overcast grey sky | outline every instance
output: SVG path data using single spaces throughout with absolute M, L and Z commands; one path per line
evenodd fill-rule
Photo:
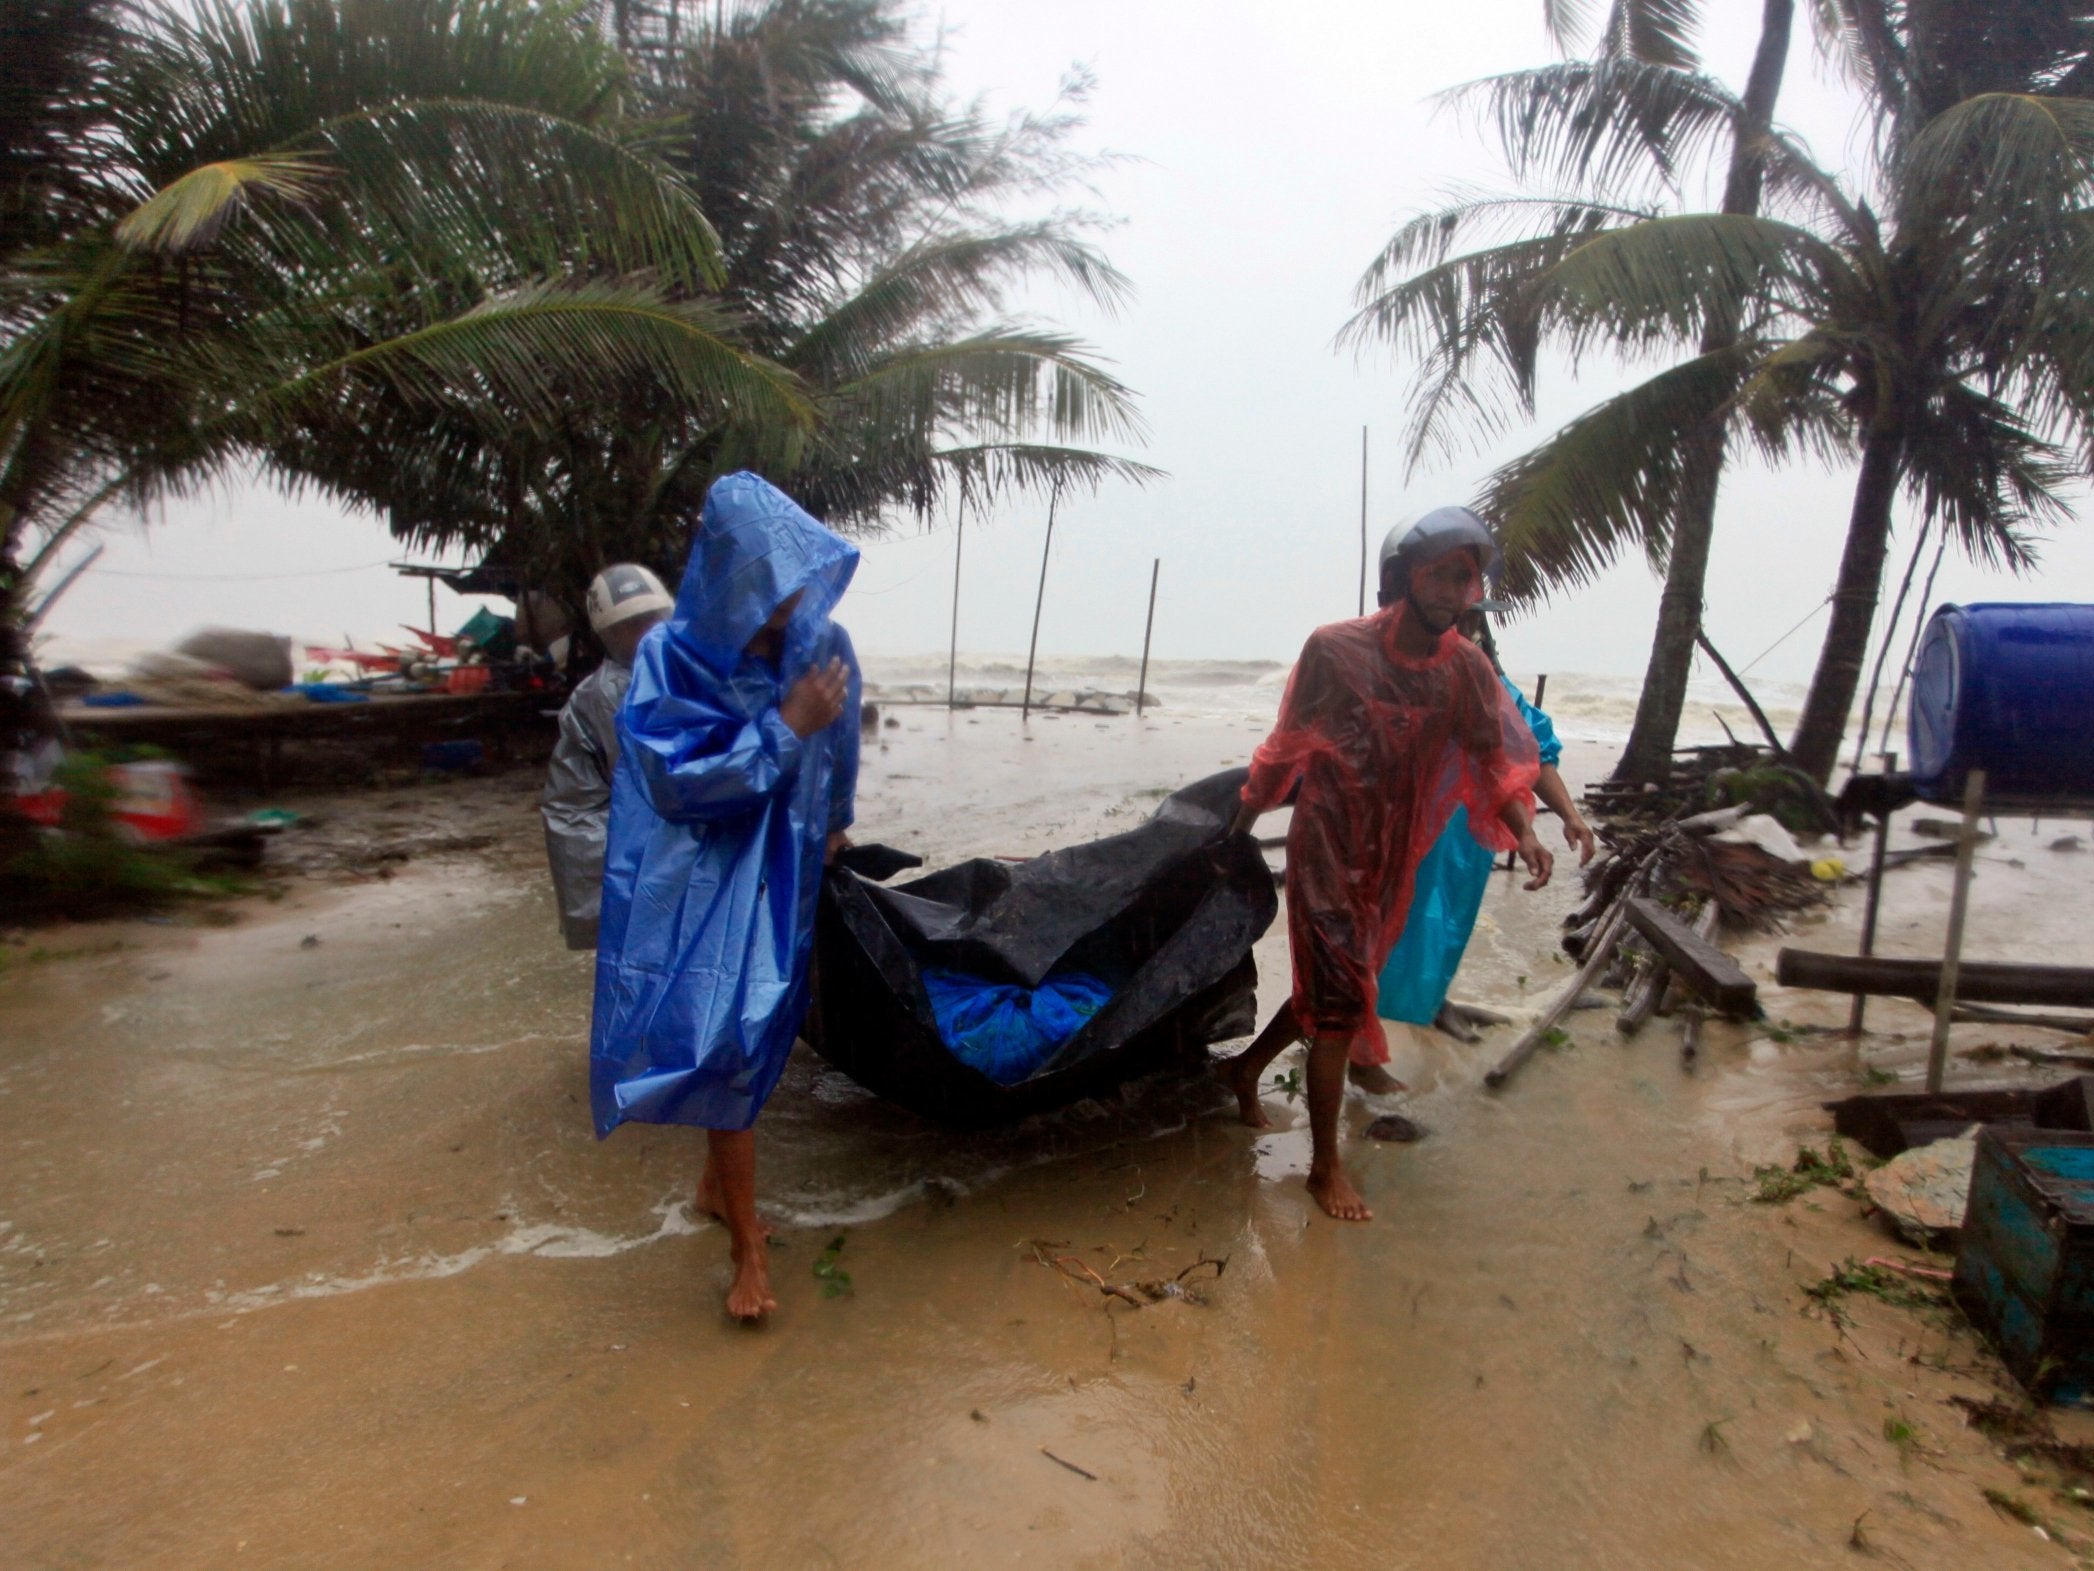
M 1096 72 L 1088 144 L 1132 156 L 1102 180 L 1103 204 L 1125 220 L 1106 243 L 1138 294 L 1115 319 L 1055 297 L 1030 302 L 1086 335 L 1140 394 L 1151 440 L 1137 455 L 1170 472 L 1162 484 L 1065 500 L 1056 530 L 1040 643 L 1051 654 L 1137 652 L 1152 557 L 1163 559 L 1155 641 L 1158 657 L 1290 658 L 1311 626 L 1353 612 L 1357 585 L 1359 428 L 1371 428 L 1370 526 L 1375 538 L 1402 517 L 1469 496 L 1488 468 L 1606 393 L 1616 374 L 1551 379 L 1540 421 L 1479 454 L 1405 478 L 1397 460 L 1409 367 L 1334 351 L 1353 283 L 1397 222 L 1454 186 L 1501 183 L 1490 141 L 1428 100 L 1442 88 L 1549 59 L 1538 0 L 1476 0 L 1448 7 L 1351 0 L 1253 4 L 1243 0 L 954 0 L 943 6 L 956 84 L 1003 107 L 1044 104 L 1072 61 Z M 254 489 L 174 508 L 149 530 L 112 523 L 105 558 L 54 614 L 50 630 L 68 640 L 167 640 L 204 621 L 266 627 L 312 639 L 381 634 L 421 613 L 423 591 L 373 566 L 396 553 L 378 520 Z M 1825 598 L 1838 556 L 1851 473 L 1735 466 L 1727 473 L 1708 593 L 1711 636 L 1737 664 L 1750 661 Z M 1510 627 L 1502 640 L 1513 669 L 1637 674 L 1646 657 L 1657 587 L 1640 561 Z M 871 543 L 843 615 L 864 651 L 908 654 L 945 647 L 953 591 L 950 519 Z M 1046 505 L 1026 502 L 969 525 L 960 613 L 963 649 L 1023 651 L 1040 560 Z M 1832 165 L 1856 168 L 1863 146 L 1853 96 L 1819 63 L 1801 19 L 1780 115 Z M 2094 599 L 2094 540 L 2073 527 L 2046 547 L 2041 577 L 2017 582 L 1950 560 L 1936 599 Z M 1750 63 L 1758 0 L 1710 0 L 1709 65 L 1735 83 Z M 1807 678 L 1823 614 L 1758 665 L 1769 679 Z M 1904 569 L 1910 530 L 1893 547 L 1892 574 Z M 447 600 L 439 621 L 463 621 L 462 603 Z

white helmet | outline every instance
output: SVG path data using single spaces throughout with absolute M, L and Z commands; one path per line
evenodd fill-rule
M 659 579 L 645 567 L 628 563 L 612 564 L 598 574 L 589 587 L 586 605 L 590 626 L 598 634 L 635 616 L 651 612 L 665 612 L 673 609 L 674 602 Z

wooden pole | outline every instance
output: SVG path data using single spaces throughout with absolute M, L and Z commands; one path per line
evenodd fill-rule
M 1972 769 L 1966 782 L 1963 819 L 1957 847 L 1956 868 L 1941 977 L 1935 1005 L 1935 1020 L 1930 1046 L 1926 1090 L 1937 1095 L 1942 1090 L 1949 1032 L 1955 1000 L 1974 854 L 1987 774 L 1983 769 Z
M 1369 542 L 1368 537 L 1368 427 L 1363 423 L 1361 437 L 1360 566 L 1357 616 L 1365 616 L 1365 595 L 1368 577 Z
M 1154 613 L 1160 569 L 1160 557 L 1152 560 L 1152 576 L 1136 700 L 1136 717 L 1141 718 L 1146 698 L 1146 675 L 1149 665 Z
M 1916 616 L 1906 658 L 1884 717 L 1884 726 L 1878 749 L 1887 750 L 1892 727 L 1907 683 L 1911 676 L 1918 645 L 1928 623 L 1928 608 L 1931 603 L 1932 590 L 1948 544 L 1948 536 L 1945 530 L 1937 543 L 1936 555 L 1916 608 Z
M 954 580 L 952 599 L 948 681 L 948 710 L 956 707 L 957 635 L 962 552 L 964 536 L 965 497 L 961 496 L 956 507 L 956 526 Z
M 1560 1019 L 1571 1010 L 1580 995 L 1605 968 L 1626 928 L 1625 902 L 1617 905 L 1603 918 L 1588 949 L 1583 964 L 1561 992 L 1484 1077 L 1486 1087 L 1498 1090 L 1546 1041 Z
M 433 637 L 437 633 L 435 606 L 435 575 L 431 574 L 426 578 L 427 598 L 428 630 Z
M 1060 487 L 1058 482 L 1051 493 L 1046 533 L 1028 660 L 1024 697 L 1021 709 L 1021 720 L 1028 720 L 1033 684 L 1038 634 L 1044 598 L 1044 590 L 1053 530 L 1057 511 Z
M 1919 561 L 1925 550 L 1932 524 L 1931 519 L 1923 524 L 1894 602 L 1893 613 L 1884 635 L 1866 694 L 1850 772 L 1860 774 L 1870 731 L 1875 704 L 1888 655 L 1901 620 L 1904 606 L 1915 578 Z
M 1879 911 L 1882 878 L 1885 867 L 1890 813 L 1886 811 L 1879 817 L 1873 848 L 1859 952 L 1863 957 L 1872 956 Z M 1852 1000 L 1848 1030 L 1849 1034 L 1858 1037 L 1864 1029 L 1867 995 L 1858 992 Z M 1886 755 L 1886 772 L 1895 772 L 1895 755 Z
M 1696 643 L 1709 657 L 1744 704 L 1766 738 L 1778 759 L 1786 760 L 1787 752 L 1758 703 L 1737 675 L 1708 639 L 1705 633 L 1697 631 Z

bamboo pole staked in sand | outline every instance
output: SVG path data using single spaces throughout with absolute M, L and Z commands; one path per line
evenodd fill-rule
M 948 681 L 948 710 L 956 707 L 957 635 L 964 530 L 965 500 L 964 494 L 958 501 L 956 507 L 954 580 L 952 602 Z
M 1039 627 L 1044 600 L 1044 588 L 1061 485 L 1057 482 L 1051 493 L 1043 555 L 1028 660 L 1024 697 L 1021 709 L 1021 721 L 1029 720 L 1029 712 L 1032 693 Z
M 1368 534 L 1368 427 L 1363 424 L 1361 435 L 1361 495 L 1360 518 L 1360 567 L 1357 616 L 1365 616 L 1365 595 L 1368 578 L 1369 545 Z
M 1141 717 L 1146 700 L 1146 677 L 1149 663 L 1158 580 L 1160 573 L 1160 557 L 1152 560 L 1152 575 L 1135 707 L 1136 718 Z

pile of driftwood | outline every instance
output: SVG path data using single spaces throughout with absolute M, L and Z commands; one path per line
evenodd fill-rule
M 1656 789 L 1600 787 L 1586 797 L 1607 851 L 1584 872 L 1587 899 L 1567 917 L 1563 948 L 1580 966 L 1563 990 L 1487 1075 L 1486 1084 L 1497 1088 L 1542 1046 L 1563 1039 L 1560 1021 L 1596 988 L 1618 988 L 1622 1000 L 1616 1023 L 1623 1036 L 1635 1036 L 1655 1014 L 1679 1019 L 1683 1058 L 1694 1059 L 1703 1018 L 1710 1012 L 1743 1019 L 1758 1015 L 1756 985 L 1720 946 L 1719 934 L 1765 929 L 1787 914 L 1824 900 L 1825 888 L 1808 870 L 1784 862 L 1756 845 L 1714 839 L 1749 814 L 1750 803 L 1704 812 L 1711 769 L 1744 767 L 1747 754 L 1765 768 L 1765 756 L 1740 748 L 1696 750 L 1725 756 L 1679 771 L 1676 782 Z

